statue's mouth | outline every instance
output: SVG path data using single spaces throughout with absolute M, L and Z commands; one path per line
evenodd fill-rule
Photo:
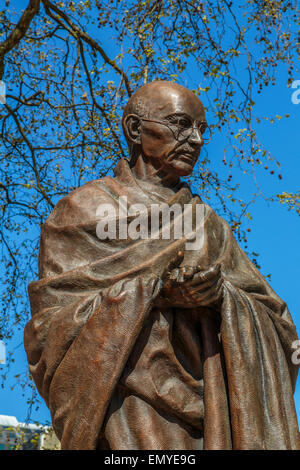
M 178 153 L 177 157 L 178 157 L 182 160 L 186 161 L 186 162 L 191 164 L 195 164 L 195 163 L 197 159 L 197 155 L 195 153 L 181 152 L 182 153 Z
M 171 152 L 170 153 L 167 158 L 168 161 L 179 160 L 189 164 L 190 165 L 194 166 L 199 156 L 200 152 L 200 150 L 193 149 L 189 147 L 185 146 L 179 146 Z

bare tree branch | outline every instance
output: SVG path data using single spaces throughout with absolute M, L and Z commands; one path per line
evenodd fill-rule
M 117 65 L 115 61 L 110 59 L 100 45 L 85 32 L 81 30 L 78 26 L 73 23 L 67 15 L 48 0 L 42 0 L 46 11 L 49 16 L 56 21 L 63 27 L 69 31 L 76 39 L 81 39 L 90 45 L 92 48 L 100 53 L 104 61 L 113 68 L 117 73 L 121 75 L 124 81 L 128 95 L 130 97 L 132 93 L 128 78 L 122 69 Z M 52 10 L 60 16 L 69 26 L 69 28 L 54 15 L 49 11 Z
M 34 148 L 28 139 L 16 115 L 16 114 L 8 104 L 4 104 L 9 112 L 12 116 L 22 137 L 24 141 L 27 145 L 30 151 L 31 155 L 32 164 L 32 168 L 34 172 L 36 180 L 37 186 L 41 193 L 44 197 L 45 199 L 51 207 L 54 207 L 54 205 L 49 197 L 45 191 L 41 183 L 40 176 L 36 161 Z
M 5 41 L 0 44 L 0 79 L 2 78 L 4 71 L 4 58 L 6 54 L 16 46 L 25 35 L 34 16 L 38 13 L 40 5 L 40 0 L 30 0 L 28 6 L 22 15 L 16 27 L 10 34 Z

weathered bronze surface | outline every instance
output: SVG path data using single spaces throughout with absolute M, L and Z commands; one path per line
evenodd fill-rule
M 293 396 L 298 369 L 292 362 L 292 344 L 297 338 L 296 330 L 286 305 L 275 293 L 238 245 L 227 223 L 181 181 L 179 177 L 191 174 L 204 142 L 206 123 L 204 108 L 199 99 L 188 89 L 169 82 L 160 81 L 148 84 L 138 90 L 125 107 L 122 125 L 130 150 L 130 160 L 120 160 L 115 169 L 115 176 L 89 182 L 62 199 L 50 215 L 42 229 L 39 258 L 39 280 L 29 285 L 32 318 L 27 324 L 24 337 L 30 370 L 39 392 L 50 409 L 55 431 L 65 449 L 299 449 L 299 434 Z M 154 204 L 179 204 L 183 211 L 191 210 L 194 216 L 200 204 L 202 217 L 197 227 L 204 236 L 203 246 L 195 250 L 186 250 L 186 237 L 102 240 L 97 235 L 97 207 L 107 203 L 117 208 L 120 196 L 127 197 L 128 205 L 139 203 L 149 208 Z M 128 215 L 127 224 L 135 218 Z

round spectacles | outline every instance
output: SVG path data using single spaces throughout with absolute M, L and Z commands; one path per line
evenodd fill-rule
M 192 122 L 192 120 L 186 117 L 178 117 L 177 122 L 173 122 L 165 120 L 156 120 L 143 118 L 139 117 L 140 121 L 144 121 L 158 123 L 164 125 L 170 129 L 173 134 L 175 139 L 180 142 L 189 139 L 195 129 L 200 132 L 203 142 L 207 145 L 211 140 L 211 130 L 206 121 L 196 121 Z M 208 132 L 208 135 L 203 135 Z

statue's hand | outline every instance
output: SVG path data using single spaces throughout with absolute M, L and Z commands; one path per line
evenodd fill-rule
M 166 280 L 162 292 L 162 299 L 166 301 L 171 306 L 177 306 L 183 308 L 195 308 L 200 306 L 213 307 L 218 307 L 222 299 L 223 291 L 223 280 L 219 263 L 206 271 L 200 270 L 200 267 L 183 267 L 172 270 L 169 276 Z
M 184 290 L 186 296 L 191 297 L 193 301 L 199 306 L 212 307 L 219 307 L 221 301 L 223 297 L 223 279 L 220 264 L 216 264 L 209 269 L 205 271 L 200 271 L 196 272 L 191 280 L 186 281 L 183 286 Z

